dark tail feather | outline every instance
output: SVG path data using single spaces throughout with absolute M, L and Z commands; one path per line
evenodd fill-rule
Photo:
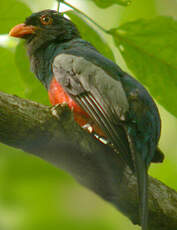
M 142 230 L 148 230 L 148 179 L 147 168 L 144 161 L 139 153 L 135 153 L 136 169 L 137 178 L 138 182 L 139 203 L 139 205 L 140 221 Z

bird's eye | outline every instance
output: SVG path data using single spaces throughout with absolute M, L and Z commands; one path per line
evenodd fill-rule
M 52 17 L 51 17 L 47 15 L 42 15 L 40 18 L 40 20 L 43 25 L 47 25 L 52 24 L 53 21 Z

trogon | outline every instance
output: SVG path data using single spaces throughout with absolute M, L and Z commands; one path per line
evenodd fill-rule
M 34 13 L 26 19 L 25 23 L 17 25 L 10 31 L 10 36 L 26 39 L 26 44 L 27 52 L 29 56 L 32 70 L 36 76 L 44 85 L 48 91 L 50 101 L 53 105 L 66 102 L 73 112 L 75 121 L 81 126 L 90 124 L 94 131 L 100 136 L 104 136 L 112 145 L 115 151 L 120 155 L 123 160 L 137 176 L 138 181 L 140 216 L 140 222 L 143 230 L 148 230 L 147 170 L 152 161 L 162 161 L 163 157 L 161 152 L 157 147 L 160 134 L 161 124 L 158 110 L 152 98 L 147 91 L 139 82 L 123 71 L 114 63 L 99 53 L 92 44 L 82 39 L 77 28 L 72 22 L 56 11 L 50 10 L 45 10 L 40 12 Z

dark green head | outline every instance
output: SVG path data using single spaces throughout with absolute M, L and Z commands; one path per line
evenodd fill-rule
M 33 53 L 34 52 L 39 48 L 44 47 L 53 42 L 61 43 L 80 37 L 78 30 L 72 22 L 64 17 L 64 16 L 56 11 L 52 10 L 46 10 L 35 13 L 34 13 L 25 20 L 24 24 L 20 24 L 14 27 L 10 32 L 10 36 L 19 37 L 19 38 L 23 38 L 26 40 L 28 49 Z

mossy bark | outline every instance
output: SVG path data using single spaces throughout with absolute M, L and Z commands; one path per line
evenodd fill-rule
M 63 105 L 52 107 L 41 105 L 37 103 L 0 92 L 0 142 L 23 150 L 50 162 L 56 166 L 62 168 L 70 173 L 80 183 L 93 191 L 99 195 L 104 199 L 112 203 L 114 206 L 131 219 L 134 224 L 139 224 L 138 210 L 137 189 L 136 179 L 129 169 L 125 167 L 117 154 L 108 146 L 102 144 L 81 128 L 74 122 L 72 114 L 67 106 Z M 173 230 L 177 229 L 177 194 L 175 191 L 156 179 L 149 177 L 149 230 Z

